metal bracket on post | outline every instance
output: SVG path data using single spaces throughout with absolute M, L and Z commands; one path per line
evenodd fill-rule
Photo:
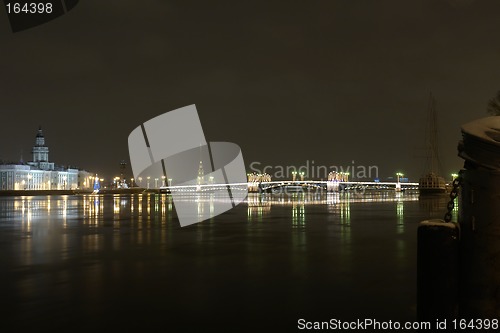
M 455 206 L 455 200 L 458 196 L 460 188 L 462 181 L 463 174 L 463 170 L 460 170 L 457 178 L 454 179 L 452 183 L 453 187 L 450 193 L 450 200 L 447 205 L 447 211 L 445 215 L 444 216 L 444 221 L 447 222 L 451 222 L 452 218 L 452 212 Z

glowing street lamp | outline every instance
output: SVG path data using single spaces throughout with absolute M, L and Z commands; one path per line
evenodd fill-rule
M 404 176 L 404 174 L 399 172 L 397 174 L 396 172 L 397 179 L 398 184 L 400 182 L 400 178 Z
M 453 182 L 457 177 L 458 179 L 458 174 L 457 173 L 453 173 L 451 174 L 452 180 Z

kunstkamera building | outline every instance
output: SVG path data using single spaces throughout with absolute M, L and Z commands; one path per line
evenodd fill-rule
M 84 170 L 73 168 L 67 168 L 55 165 L 55 163 L 49 161 L 49 149 L 45 144 L 45 140 L 41 126 L 36 136 L 34 145 L 32 151 L 32 161 L 25 163 L 21 162 L 17 164 L 11 163 L 6 163 L 0 164 L 0 190 L 64 190 L 91 189 L 93 186 L 93 179 L 92 174 Z

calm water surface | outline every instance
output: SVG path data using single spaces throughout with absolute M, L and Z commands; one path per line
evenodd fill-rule
M 0 197 L 0 233 L 1 295 L 4 305 L 0 327 L 3 332 L 30 330 L 43 331 L 141 331 L 154 329 L 171 332 L 196 331 L 295 331 L 299 317 L 314 321 L 326 321 L 332 318 L 344 320 L 366 318 L 400 320 L 415 320 L 416 300 L 416 234 L 418 222 L 431 217 L 443 217 L 446 205 L 446 196 L 420 199 L 416 195 L 384 192 L 367 194 L 339 194 L 251 195 L 247 202 L 224 214 L 192 226 L 180 228 L 170 195 L 126 195 L 19 197 Z M 186 199 L 199 201 L 199 210 L 211 209 L 204 197 Z

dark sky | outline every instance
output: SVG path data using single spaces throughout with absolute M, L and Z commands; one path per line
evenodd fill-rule
M 208 141 L 232 141 L 242 148 L 246 165 L 256 160 L 265 165 L 304 165 L 308 159 L 319 165 L 377 165 L 382 178 L 401 170 L 415 181 L 423 171 L 424 125 L 429 93 L 433 92 L 437 100 L 442 170 L 446 175 L 459 169 L 462 164 L 456 153 L 461 124 L 485 116 L 487 102 L 500 88 L 499 1 L 447 0 L 411 1 L 223 1 L 174 1 L 85 0 L 66 15 L 38 27 L 17 33 L 11 33 L 5 12 L 0 13 L 0 111 L 0 160 L 18 160 L 22 149 L 28 161 L 38 125 L 43 125 L 52 161 L 61 164 L 72 164 L 110 177 L 119 174 L 119 160 L 128 159 L 127 137 L 141 123 L 164 112 L 195 103 Z

